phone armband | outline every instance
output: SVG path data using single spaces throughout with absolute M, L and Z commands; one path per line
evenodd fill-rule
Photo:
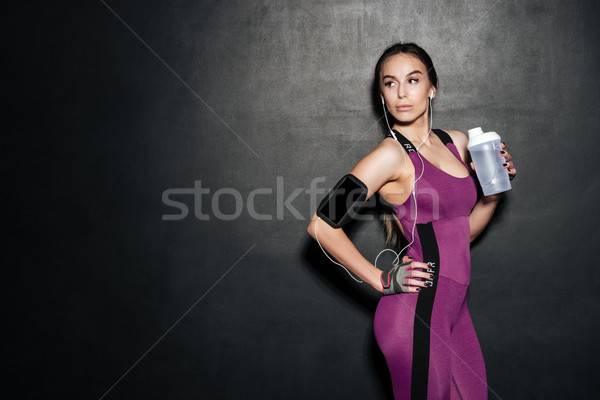
M 322 200 L 317 209 L 317 215 L 334 228 L 340 228 L 352 219 L 353 219 L 359 209 L 364 205 L 368 192 L 368 188 L 362 181 L 352 174 L 347 174 L 339 180 L 326 197 Z

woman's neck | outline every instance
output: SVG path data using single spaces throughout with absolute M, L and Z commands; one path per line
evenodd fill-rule
M 400 123 L 396 122 L 394 125 L 394 129 L 398 130 L 402 135 L 412 142 L 415 146 L 420 146 L 421 144 L 426 145 L 429 143 L 430 137 L 429 125 L 427 120 L 420 119 L 420 120 L 411 122 L 410 124 L 404 125 Z

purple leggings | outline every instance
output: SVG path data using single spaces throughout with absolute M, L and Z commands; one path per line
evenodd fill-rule
M 451 279 L 438 275 L 435 283 L 437 287 L 430 323 L 429 336 L 425 341 L 414 340 L 414 325 L 424 323 L 414 314 L 419 294 L 402 294 L 382 297 L 375 313 L 374 328 L 376 340 L 386 359 L 391 376 L 395 399 L 431 399 L 482 400 L 487 399 L 486 373 L 481 350 L 467 307 L 466 291 L 468 286 L 460 284 Z M 422 375 L 427 374 L 416 381 L 420 388 L 412 388 L 413 368 L 419 361 L 422 365 L 415 370 Z M 423 355 L 423 349 L 416 348 L 417 345 L 429 347 L 429 360 L 413 360 L 413 356 Z

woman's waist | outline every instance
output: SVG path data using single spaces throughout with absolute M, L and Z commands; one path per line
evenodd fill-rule
M 422 224 L 417 224 L 414 234 L 414 238 L 410 237 L 412 231 L 406 231 L 408 235 L 406 239 L 412 243 L 406 254 L 417 261 L 433 264 L 440 274 L 465 285 L 469 284 L 470 274 L 470 236 L 469 217 L 463 218 L 448 218 L 429 222 Z
M 416 221 L 416 225 L 424 225 L 431 224 L 441 234 L 452 234 L 459 230 L 466 231 L 469 227 L 469 220 L 470 216 L 469 212 L 464 214 L 448 215 L 417 215 Z M 396 214 L 404 230 L 408 229 L 412 230 L 415 220 L 413 215 L 401 215 Z
M 437 276 L 442 276 L 452 280 L 462 285 L 468 285 L 470 281 L 471 266 L 470 257 L 470 252 L 458 247 L 454 248 L 448 248 L 440 252 L 436 257 L 432 257 L 431 254 L 423 254 L 422 250 L 417 246 L 413 246 L 407 251 L 406 255 L 415 261 L 422 262 L 429 264 L 431 269 L 434 270 Z

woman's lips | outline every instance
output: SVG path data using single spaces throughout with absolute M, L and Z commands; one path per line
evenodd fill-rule
M 407 111 L 411 109 L 412 109 L 412 105 L 400 105 L 395 107 L 397 111 Z

